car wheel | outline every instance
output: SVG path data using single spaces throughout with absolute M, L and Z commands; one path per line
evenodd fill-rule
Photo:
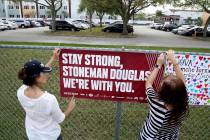
M 25 25 L 21 25 L 21 28 L 25 28 Z
M 71 31 L 74 32 L 76 31 L 75 28 L 72 28 Z
M 107 29 L 106 32 L 109 33 L 110 31 L 111 30 Z

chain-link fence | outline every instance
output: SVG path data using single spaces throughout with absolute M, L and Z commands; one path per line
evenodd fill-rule
M 16 92 L 19 87 L 22 83 L 17 78 L 17 72 L 27 60 L 34 58 L 46 63 L 50 57 L 52 53 L 50 49 L 37 49 L 21 48 L 0 48 L 0 140 L 22 140 L 26 139 L 26 135 L 24 121 L 25 114 L 17 99 Z M 115 123 L 116 109 L 117 105 L 116 102 L 87 100 L 83 99 L 76 99 L 76 109 L 71 113 L 70 117 L 61 124 L 62 128 L 62 135 L 65 140 L 110 140 L 115 139 Z M 195 107 L 191 106 L 189 116 L 181 128 L 181 140 L 209 140 L 210 136 L 210 108 L 207 106 L 203 106 Z M 122 117 L 120 131 L 120 140 L 137 140 L 139 131 L 142 127 L 147 114 L 148 108 L 146 104 L 134 103 L 122 103 Z M 62 109 L 65 110 L 67 103 L 67 99 L 60 98 L 59 91 L 59 76 L 58 61 L 54 65 L 54 70 L 45 89 L 56 96 Z

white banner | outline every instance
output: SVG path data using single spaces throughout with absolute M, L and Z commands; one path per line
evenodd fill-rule
M 176 54 L 176 57 L 179 61 L 179 63 L 184 74 L 185 75 L 186 83 L 189 95 L 189 103 L 192 105 L 210 105 L 210 56 L 208 55 L 197 55 L 185 54 L 187 55 L 181 54 Z M 166 74 L 172 73 L 174 72 L 172 64 L 168 63 L 166 69 Z

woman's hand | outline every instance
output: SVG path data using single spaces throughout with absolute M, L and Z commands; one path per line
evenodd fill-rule
M 167 59 L 169 62 L 170 60 L 172 64 L 175 65 L 178 63 L 175 57 L 174 52 L 173 50 L 169 50 L 168 52 L 167 50 Z
M 59 57 L 60 53 L 60 49 L 59 48 L 55 48 L 53 51 L 53 56 L 51 56 L 55 59 L 57 59 Z
M 67 117 L 68 117 L 73 109 L 74 109 L 76 105 L 75 102 L 74 95 L 69 101 L 66 111 L 64 113 L 66 118 Z
M 169 50 L 167 53 L 167 59 L 169 62 L 170 60 L 173 65 L 175 70 L 175 72 L 177 77 L 181 79 L 182 79 L 182 80 L 185 84 L 185 78 L 183 73 L 180 67 L 178 62 L 175 57 L 174 52 L 173 50 Z
M 75 107 L 76 105 L 74 96 L 69 100 L 68 107 L 67 108 L 72 111 Z
M 54 61 L 59 57 L 60 53 L 60 49 L 56 48 L 53 50 L 53 55 L 52 56 L 46 65 L 47 67 L 51 67 Z
M 162 66 L 165 62 L 165 58 L 164 53 L 161 53 L 158 58 L 156 64 L 160 66 L 161 68 Z
M 159 69 L 158 67 L 158 69 L 154 69 L 151 73 L 148 73 L 148 76 L 145 83 L 145 87 L 147 88 L 152 87 L 153 84 L 157 76 Z M 161 69 L 162 66 L 165 62 L 165 57 L 164 53 L 161 53 L 157 59 L 156 65 L 157 64 Z

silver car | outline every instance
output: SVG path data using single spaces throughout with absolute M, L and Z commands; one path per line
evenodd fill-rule
M 19 20 L 15 20 L 15 22 L 18 26 L 20 28 L 25 28 L 30 27 L 30 22 L 23 19 L 17 19 Z

